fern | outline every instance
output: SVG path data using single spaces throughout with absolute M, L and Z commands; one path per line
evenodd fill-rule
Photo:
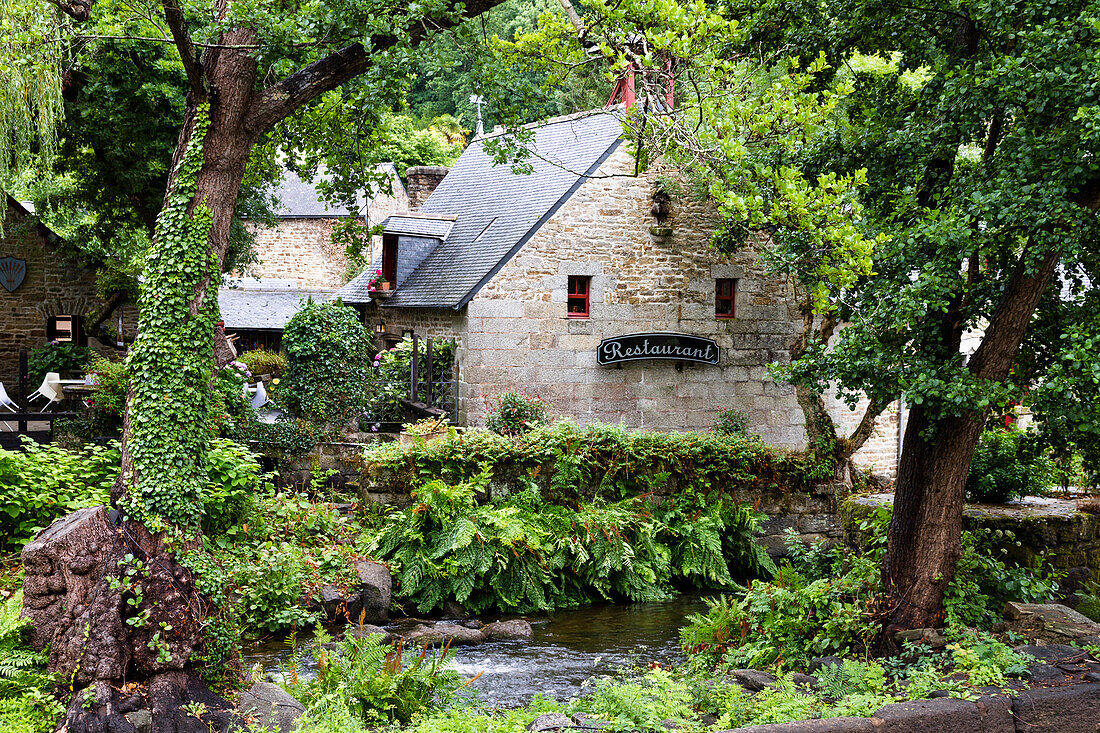
M 54 678 L 45 672 L 46 654 L 32 651 L 25 645 L 24 632 L 28 624 L 21 616 L 23 592 L 19 590 L 0 607 L 0 730 L 24 733 L 45 733 L 53 729 L 53 722 L 65 709 L 52 694 L 55 683 Z
M 766 554 L 752 540 L 758 517 L 751 509 L 731 504 L 720 498 L 693 494 L 682 505 L 654 510 L 641 498 L 614 502 L 599 498 L 572 506 L 547 503 L 530 481 L 521 493 L 478 504 L 488 496 L 489 467 L 482 465 L 477 475 L 454 486 L 433 478 L 416 490 L 417 505 L 390 515 L 369 550 L 397 569 L 399 594 L 415 601 L 420 612 L 430 611 L 449 599 L 459 600 L 475 613 L 490 609 L 524 613 L 576 606 L 603 600 L 652 601 L 668 597 L 673 579 L 701 588 L 733 588 L 733 569 L 742 576 L 769 565 Z M 591 467 L 562 451 L 553 481 L 578 481 Z

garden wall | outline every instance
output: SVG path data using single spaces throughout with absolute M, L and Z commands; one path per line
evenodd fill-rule
M 1087 580 L 1100 578 L 1100 516 L 1078 511 L 1074 500 L 1028 497 L 1022 500 L 1004 505 L 972 504 L 965 507 L 964 528 L 969 530 L 986 529 L 993 532 L 990 538 L 996 547 L 1003 550 L 1007 559 L 1017 564 L 1031 564 L 1043 556 L 1053 567 L 1067 572 L 1067 582 L 1063 584 L 1071 590 Z M 841 513 L 847 536 L 858 542 L 858 520 L 876 506 L 889 505 L 892 501 L 891 494 L 872 494 L 853 497 L 843 504 Z
M 837 517 L 837 504 L 849 491 L 848 483 L 820 475 L 822 469 L 803 455 L 773 450 L 754 438 L 721 439 L 709 434 L 656 433 L 561 424 L 518 443 L 487 433 L 469 433 L 425 445 L 389 449 L 384 457 L 362 462 L 357 484 L 361 501 L 406 507 L 412 500 L 410 493 L 423 476 L 438 476 L 453 483 L 476 474 L 483 465 L 491 465 L 490 497 L 522 491 L 533 482 L 544 496 L 557 500 L 568 499 L 554 479 L 561 470 L 574 471 L 567 483 L 569 493 L 586 498 L 600 495 L 612 500 L 643 495 L 653 502 L 663 502 L 689 491 L 719 492 L 751 505 L 767 515 L 759 541 L 774 558 L 784 555 L 786 532 L 793 529 L 804 541 L 839 540 L 845 535 Z

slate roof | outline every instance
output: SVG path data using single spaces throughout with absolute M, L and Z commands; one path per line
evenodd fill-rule
M 457 217 L 451 216 L 404 214 L 395 214 L 387 218 L 383 223 L 386 233 L 392 233 L 431 237 L 444 240 L 450 232 Z
M 354 216 L 364 216 L 372 199 L 361 193 L 357 196 L 355 212 L 351 212 L 343 205 L 328 205 L 322 201 L 316 185 L 306 181 L 293 171 L 284 169 L 282 181 L 274 192 L 275 196 L 279 203 L 275 208 L 276 215 L 282 218 L 328 218 Z M 388 174 L 395 187 L 401 186 L 395 166 L 391 163 L 385 163 L 378 166 L 380 170 Z M 382 191 L 380 195 L 390 195 L 391 191 Z M 324 173 L 319 171 L 316 175 L 323 177 Z
M 484 145 L 489 136 L 473 141 L 417 213 L 457 216 L 456 220 L 442 243 L 407 277 L 383 307 L 409 307 L 462 308 L 572 194 L 618 145 L 621 133 L 620 121 L 610 113 L 598 112 L 553 119 L 532 126 L 534 139 L 527 146 L 535 153 L 525 159 L 532 168 L 531 174 L 515 174 L 507 163 L 495 166 Z M 369 279 L 369 273 L 347 284 L 338 294 L 348 302 L 363 302 L 356 297 Z
M 221 288 L 218 292 L 218 298 L 221 315 L 227 329 L 256 330 L 282 330 L 293 315 L 297 313 L 310 297 L 315 302 L 328 301 L 332 296 L 332 291 L 307 291 L 292 289 L 269 290 Z

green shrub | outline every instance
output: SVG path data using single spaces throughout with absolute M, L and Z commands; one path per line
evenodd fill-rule
M 203 532 L 212 535 L 221 535 L 231 527 L 241 523 L 253 508 L 256 500 L 270 488 L 257 458 L 245 447 L 226 439 L 215 439 L 208 450 L 207 459 L 208 482 L 203 495 L 203 513 L 202 526 Z
M 307 577 L 304 569 L 305 561 L 303 549 L 286 542 L 268 542 L 256 552 L 254 561 L 243 564 L 235 578 L 240 593 L 239 612 L 243 624 L 248 628 L 271 632 L 291 627 L 302 627 L 317 621 L 317 615 L 299 605 L 307 587 Z
M 57 681 L 46 673 L 46 654 L 33 652 L 25 643 L 23 633 L 28 624 L 21 616 L 23 594 L 20 589 L 0 605 L 0 728 L 6 733 L 48 733 L 55 729 L 55 723 L 64 711 L 64 705 L 52 694 Z
M 718 410 L 715 424 L 713 428 L 713 432 L 723 435 L 742 435 L 748 433 L 748 415 L 742 411 L 731 408 L 722 408 Z
M 98 389 L 89 395 L 88 401 L 91 406 L 91 424 L 90 429 L 93 436 L 119 437 L 126 405 L 128 383 L 125 362 L 112 362 L 99 357 L 90 364 L 90 372 Z
M 78 451 L 69 451 L 54 445 L 39 445 L 28 440 L 20 452 L 0 450 L 0 534 L 10 547 L 20 547 L 51 522 L 79 508 L 109 504 L 111 487 L 118 476 L 120 457 L 119 445 L 113 442 L 106 446 L 88 445 Z M 242 519 L 258 496 L 262 495 L 266 484 L 256 458 L 244 448 L 224 439 L 214 439 L 208 453 L 208 480 L 202 496 L 205 530 L 217 535 Z
M 280 353 L 263 348 L 259 348 L 244 352 L 237 358 L 247 366 L 252 375 L 270 375 L 278 378 L 288 368 L 288 359 Z
M 486 418 L 486 427 L 493 432 L 502 435 L 515 437 L 526 433 L 535 428 L 545 424 L 547 420 L 547 405 L 538 396 L 532 396 L 520 391 L 507 391 L 490 401 Z
M 54 341 L 32 350 L 28 357 L 28 370 L 31 387 L 37 387 L 44 379 L 47 372 L 57 372 L 62 379 L 83 377 L 96 354 L 92 349 L 71 344 Z
M 1042 452 L 1035 436 L 1014 427 L 1006 428 L 995 426 L 984 431 L 972 459 L 966 485 L 967 500 L 975 502 L 1002 503 L 1013 498 L 1039 494 L 1049 486 L 1053 471 L 1053 464 Z
M 387 442 L 364 453 L 365 469 L 370 479 L 390 483 L 396 488 L 414 488 L 424 475 L 456 482 L 468 480 L 488 465 L 499 482 L 514 477 L 531 476 L 558 501 L 597 494 L 614 498 L 629 497 L 674 486 L 677 491 L 731 491 L 758 486 L 775 486 L 796 491 L 832 474 L 832 465 L 818 461 L 811 455 L 788 453 L 771 449 L 756 436 L 628 430 L 622 427 L 596 424 L 582 427 L 567 421 L 557 421 L 512 439 L 484 430 L 470 430 L 424 444 L 405 446 Z
M 365 378 L 370 366 L 369 337 L 354 309 L 338 301 L 327 303 L 309 303 L 287 323 L 282 342 L 288 358 L 288 369 L 280 385 L 279 396 L 281 403 L 295 415 L 320 423 L 341 427 L 351 418 L 364 410 L 367 396 Z
M 692 655 L 692 665 L 703 669 L 772 666 L 801 669 L 811 657 L 863 653 L 880 630 L 880 618 L 873 612 L 882 594 L 880 571 L 890 513 L 884 506 L 864 521 L 864 529 L 878 539 L 861 552 L 838 546 L 805 548 L 794 531 L 788 531 L 789 556 L 771 582 L 757 581 L 709 602 L 707 613 L 695 615 L 681 632 L 681 640 Z M 998 621 L 1006 600 L 1034 602 L 1052 597 L 1058 588 L 1053 579 L 1036 570 L 1005 565 L 987 532 L 962 532 L 963 552 L 944 599 L 948 628 L 987 627 Z
M 829 576 L 817 578 L 805 576 L 789 563 L 783 563 L 773 582 L 754 582 L 730 595 L 708 601 L 708 612 L 691 617 L 681 633 L 682 642 L 696 656 L 695 663 L 733 668 L 775 666 L 782 668 L 803 668 L 811 657 L 862 652 L 879 631 L 879 623 L 869 613 L 869 605 L 880 593 L 878 565 L 868 558 L 843 558 L 838 555 Z
M 0 451 L 0 535 L 7 546 L 18 547 L 29 541 L 37 532 L 59 517 L 80 508 L 105 504 L 109 501 L 110 489 L 118 474 L 119 454 L 116 444 L 109 447 L 90 445 L 75 453 L 52 445 L 40 445 L 25 439 L 22 451 Z

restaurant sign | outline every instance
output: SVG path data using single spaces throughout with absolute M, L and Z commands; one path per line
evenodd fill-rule
M 665 360 L 688 361 L 712 364 L 719 364 L 719 347 L 713 340 L 685 334 L 669 333 L 643 333 L 625 335 L 602 340 L 597 351 L 597 362 L 601 365 L 612 365 L 628 361 L 643 360 Z

